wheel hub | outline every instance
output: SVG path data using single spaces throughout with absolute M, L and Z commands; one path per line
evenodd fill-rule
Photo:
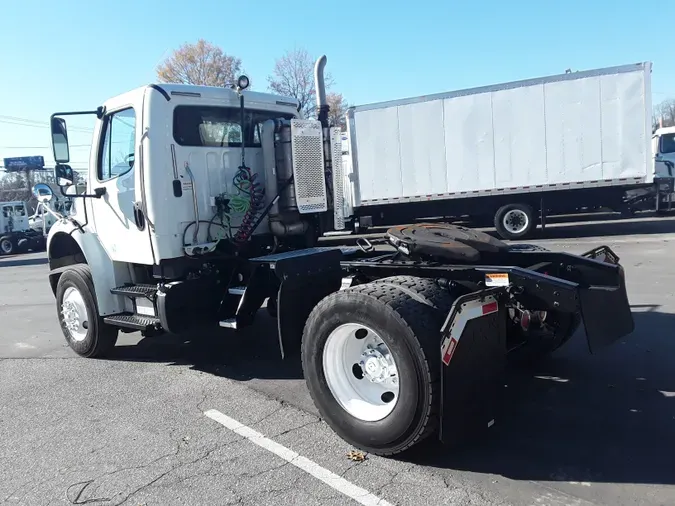
M 506 229 L 512 233 L 519 233 L 526 229 L 529 223 L 528 217 L 522 210 L 514 209 L 507 212 L 503 219 L 503 223 Z
M 362 359 L 360 363 L 363 373 L 365 379 L 375 383 L 381 383 L 389 379 L 395 382 L 396 369 L 390 354 L 383 354 L 378 348 L 368 348 L 362 355 Z
M 83 298 L 79 291 L 73 287 L 68 287 L 64 294 L 61 307 L 61 314 L 63 318 L 63 323 L 74 341 L 82 341 L 86 338 L 88 326 L 88 316 L 86 306 Z
M 80 328 L 80 317 L 76 305 L 71 301 L 64 301 L 62 312 L 66 326 L 71 332 L 78 331 Z
M 381 337 L 372 329 L 358 323 L 346 323 L 335 329 L 327 339 L 323 355 L 323 366 L 327 385 L 337 402 L 352 416 L 365 421 L 375 421 L 383 419 L 392 412 L 397 403 L 400 389 L 396 363 L 393 355 Z

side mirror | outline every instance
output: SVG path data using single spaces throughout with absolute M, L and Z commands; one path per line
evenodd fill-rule
M 51 128 L 53 152 L 54 158 L 57 164 L 69 162 L 69 150 L 66 123 L 65 119 L 56 117 L 51 117 Z
M 51 201 L 54 195 L 52 190 L 50 186 L 44 183 L 38 183 L 33 186 L 32 191 L 33 195 L 36 197 L 39 202 L 47 202 Z
M 54 170 L 54 175 L 57 185 L 61 187 L 65 187 L 74 185 L 75 181 L 73 169 L 69 165 L 59 164 L 57 163 Z

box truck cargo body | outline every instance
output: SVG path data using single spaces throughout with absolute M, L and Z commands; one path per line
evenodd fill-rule
M 527 236 L 546 213 L 574 212 L 582 208 L 635 209 L 626 191 L 639 190 L 651 194 L 656 180 L 665 195 L 672 191 L 672 177 L 664 182 L 656 172 L 652 150 L 651 63 L 642 63 L 579 72 L 350 108 L 347 114 L 346 148 L 343 157 L 346 178 L 345 215 L 354 217 L 355 224 L 393 224 L 430 216 L 491 216 L 500 234 L 508 239 Z M 520 225 L 505 224 L 506 215 L 511 219 L 521 217 Z

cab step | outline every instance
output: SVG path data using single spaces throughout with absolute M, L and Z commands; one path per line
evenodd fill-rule
M 158 318 L 130 313 L 122 313 L 103 317 L 105 323 L 115 326 L 144 331 L 158 329 L 160 326 L 160 321 Z
M 233 329 L 237 330 L 237 322 L 236 318 L 229 318 L 219 322 L 220 327 Z
M 129 284 L 113 288 L 110 290 L 112 294 L 128 296 L 133 298 L 144 297 L 151 299 L 157 294 L 157 286 L 149 284 Z

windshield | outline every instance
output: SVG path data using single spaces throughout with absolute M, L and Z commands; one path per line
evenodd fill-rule
M 241 147 L 242 140 L 240 108 L 234 107 L 194 106 L 177 106 L 174 111 L 173 126 L 173 136 L 176 142 L 183 146 L 222 147 Z M 245 147 L 261 147 L 261 134 L 262 124 L 269 119 L 276 118 L 291 119 L 293 115 L 278 112 L 247 109 L 244 116 L 245 124 Z

